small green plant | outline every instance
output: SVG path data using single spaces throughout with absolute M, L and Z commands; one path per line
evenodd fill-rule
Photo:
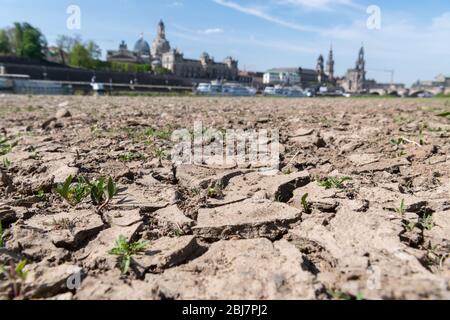
M 2 156 L 7 154 L 12 151 L 12 146 L 8 141 L 6 137 L 1 137 L 0 140 L 0 156 Z
M 0 219 L 0 247 L 4 247 L 4 232 L 2 222 Z
M 337 290 L 327 290 L 327 293 L 331 299 L 336 300 L 354 300 L 361 301 L 365 300 L 365 299 L 362 293 L 359 292 L 356 296 Z
M 161 161 L 167 159 L 167 155 L 166 151 L 162 148 L 159 148 L 155 150 L 155 156 Z
M 180 237 L 184 235 L 185 234 L 183 230 L 179 229 L 175 229 L 173 232 L 176 237 Z
M 46 200 L 46 196 L 44 190 L 40 189 L 37 193 L 36 196 L 40 201 L 44 201 Z
M 15 272 L 17 276 L 20 280 L 25 281 L 27 277 L 28 273 L 24 271 L 24 269 L 27 263 L 27 260 L 22 260 L 15 268 Z
M 145 161 L 146 159 L 146 157 L 142 154 L 140 153 L 130 152 L 119 156 L 119 160 L 123 162 L 141 161 Z
M 450 116 L 450 112 L 442 112 L 444 113 L 440 113 L 435 116 L 442 117 L 446 117 Z
M 425 143 L 423 131 L 423 126 L 419 131 L 419 143 L 421 146 L 425 145 Z
M 87 197 L 91 189 L 90 185 L 84 177 L 78 177 L 78 183 L 72 186 L 73 178 L 70 174 L 63 184 L 59 184 L 54 191 L 58 194 L 70 204 L 74 206 L 80 203 L 83 199 Z
M 69 201 L 69 197 L 70 187 L 72 183 L 73 178 L 71 174 L 70 176 L 66 178 L 65 182 L 62 184 L 58 184 L 58 186 L 53 190 L 59 195 L 66 200 Z
M 119 235 L 116 241 L 115 246 L 109 253 L 119 257 L 120 264 L 120 268 L 123 274 L 127 274 L 131 265 L 132 260 L 132 256 L 140 252 L 144 251 L 148 244 L 146 241 L 136 242 L 130 243 L 123 235 Z
M 400 145 L 404 143 L 404 142 L 403 138 L 399 138 L 397 139 L 391 139 L 390 142 L 393 146 L 394 145 L 399 146 Z
M 91 199 L 94 204 L 101 206 L 100 209 L 106 206 L 117 193 L 117 187 L 111 176 L 106 180 L 103 176 L 96 181 L 90 183 L 90 189 Z
M 28 274 L 24 269 L 27 263 L 27 260 L 23 260 L 16 265 L 11 261 L 10 263 L 10 267 L 6 268 L 4 265 L 0 267 L 0 272 L 6 275 L 11 282 L 12 282 L 12 286 L 13 298 L 17 298 L 21 297 L 23 284 L 27 278 Z
M 11 161 L 7 158 L 5 158 L 7 157 L 3 158 L 2 163 L 4 168 L 8 169 L 11 165 Z
M 292 169 L 290 168 L 284 168 L 282 172 L 284 175 L 290 175 L 292 173 Z
M 412 221 L 404 221 L 403 224 L 404 228 L 409 232 L 411 232 L 416 228 L 417 224 L 416 222 Z
M 405 201 L 406 200 L 402 199 L 399 207 L 394 210 L 398 213 L 398 214 L 402 216 L 404 215 L 406 211 Z
M 31 159 L 36 160 L 40 160 L 42 158 L 40 154 L 38 153 L 40 152 L 34 151 L 30 157 Z
M 350 295 L 345 293 L 338 290 L 327 290 L 328 295 L 334 300 L 351 300 L 354 298 Z
M 430 231 L 431 230 L 432 230 L 435 225 L 433 219 L 432 214 L 425 214 L 424 216 L 419 219 L 419 224 L 425 229 Z
M 321 180 L 318 182 L 320 186 L 325 188 L 326 189 L 337 188 L 341 188 L 343 187 L 345 182 L 347 181 L 351 181 L 353 179 L 350 177 L 344 177 L 340 178 L 328 178 L 324 180 Z
M 158 130 L 152 129 L 154 128 L 150 128 L 146 130 L 145 129 L 144 135 L 148 137 L 149 138 L 156 138 L 160 140 L 170 140 L 172 132 L 168 129 Z
M 302 206 L 305 213 L 309 213 L 310 211 L 310 204 L 309 204 L 307 199 L 308 199 L 309 194 L 307 193 L 302 196 L 301 201 Z
M 217 197 L 219 193 L 217 189 L 212 187 L 211 187 L 209 188 L 208 189 L 207 194 L 208 198 L 215 198 Z

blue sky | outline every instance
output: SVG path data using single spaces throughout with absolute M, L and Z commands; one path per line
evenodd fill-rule
M 418 79 L 424 80 L 431 79 L 439 73 L 450 74 L 450 0 L 394 0 L 215 0 L 69 0 L 0 0 L 0 27 L 5 27 L 16 21 L 27 21 L 40 28 L 45 34 L 51 45 L 59 34 L 80 34 L 85 39 L 91 39 L 99 43 L 105 53 L 107 49 L 117 48 L 120 41 L 125 40 L 131 48 L 142 32 L 146 40 L 151 42 L 156 35 L 156 25 L 161 17 L 166 22 L 167 36 L 173 47 L 177 47 L 189 58 L 196 58 L 205 50 L 218 60 L 230 55 L 237 58 L 241 69 L 264 71 L 272 67 L 295 67 L 314 68 L 319 53 L 327 55 L 331 42 L 334 48 L 337 74 L 341 75 L 349 68 L 354 66 L 361 42 L 366 48 L 368 76 L 382 82 L 389 82 L 390 74 L 382 70 L 395 69 L 395 81 L 410 84 Z M 74 4 L 81 8 L 81 29 L 75 31 L 66 29 L 67 7 Z M 368 5 L 377 5 L 381 10 L 381 29 L 369 30 L 365 24 L 370 15 L 366 12 Z

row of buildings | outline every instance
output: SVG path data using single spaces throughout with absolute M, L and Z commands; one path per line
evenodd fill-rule
M 180 50 L 172 48 L 170 43 L 167 39 L 164 22 L 161 20 L 158 25 L 156 37 L 150 46 L 143 36 L 135 43 L 133 50 L 129 49 L 126 43 L 122 41 L 117 50 L 107 50 L 107 61 L 137 64 L 148 64 L 155 68 L 162 67 L 175 75 L 183 78 L 237 81 L 258 87 L 269 85 L 299 85 L 305 88 L 324 85 L 333 86 L 339 86 L 349 92 L 362 92 L 366 86 L 366 76 L 364 52 L 364 47 L 360 50 L 355 68 L 349 69 L 346 75 L 341 78 L 335 76 L 335 64 L 333 48 L 330 49 L 326 63 L 323 54 L 319 56 L 315 69 L 301 68 L 279 68 L 268 70 L 266 73 L 239 71 L 238 66 L 238 61 L 228 56 L 221 62 L 216 62 L 210 55 L 205 52 L 197 59 L 187 59 Z
M 217 62 L 206 52 L 202 53 L 199 59 L 187 59 L 180 50 L 171 48 L 170 42 L 167 40 L 166 35 L 164 22 L 161 20 L 158 25 L 157 35 L 153 42 L 151 48 L 147 41 L 142 36 L 136 43 L 133 50 L 128 49 L 126 42 L 122 41 L 117 50 L 107 50 L 107 61 L 112 62 L 117 62 L 143 64 L 149 64 L 156 68 L 160 67 L 166 69 L 176 76 L 187 78 L 212 79 L 218 79 L 236 81 L 238 80 L 238 61 L 230 57 L 226 57 L 223 62 Z
M 364 46 L 360 48 L 354 68 L 348 69 L 344 76 L 340 77 L 335 75 L 335 64 L 333 48 L 330 48 L 326 62 L 323 54 L 319 55 L 315 68 L 305 68 L 301 67 L 269 69 L 266 73 L 246 71 L 240 71 L 238 67 L 238 61 L 228 56 L 221 62 L 217 62 L 206 52 L 202 53 L 198 59 L 187 59 L 180 50 L 173 48 L 166 36 L 165 23 L 161 20 L 157 27 L 157 34 L 151 45 L 144 38 L 142 34 L 131 50 L 123 40 L 117 49 L 107 51 L 107 61 L 131 64 L 144 64 L 151 65 L 153 69 L 162 68 L 179 77 L 201 81 L 206 79 L 213 80 L 219 80 L 236 81 L 260 88 L 272 85 L 297 85 L 304 88 L 319 87 L 338 88 L 347 92 L 354 93 L 370 92 L 370 90 L 383 90 L 404 89 L 404 84 L 383 84 L 366 78 L 366 64 Z M 423 88 L 450 87 L 450 77 L 440 76 L 433 81 L 425 81 L 419 82 L 414 86 Z
M 333 48 L 330 49 L 326 63 L 322 54 L 318 57 L 315 69 L 300 68 L 278 68 L 268 70 L 263 76 L 263 84 L 268 85 L 298 85 L 303 87 L 332 86 L 341 88 L 348 92 L 361 92 L 367 89 L 366 70 L 365 66 L 366 64 L 363 47 L 361 46 L 355 67 L 348 70 L 345 76 L 340 78 L 335 76 L 335 64 Z

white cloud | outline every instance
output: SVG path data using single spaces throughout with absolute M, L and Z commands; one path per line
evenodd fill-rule
M 219 34 L 224 32 L 225 31 L 221 28 L 209 28 L 207 29 L 198 31 L 198 33 L 203 34 L 207 34 L 205 35 L 212 34 Z
M 238 4 L 234 2 L 226 0 L 214 0 L 212 1 L 220 5 L 240 12 L 249 15 L 254 16 L 267 21 L 273 23 L 292 29 L 299 31 L 310 32 L 321 32 L 320 28 L 310 26 L 302 25 L 288 21 L 282 19 L 271 15 L 265 12 L 260 9 L 253 7 L 245 7 Z
M 175 1 L 171 3 L 170 6 L 173 7 L 180 7 L 184 6 L 184 3 L 181 1 Z
M 439 30 L 448 29 L 450 30 L 450 12 L 446 12 L 440 16 L 433 19 L 433 26 L 432 24 L 433 29 Z
M 276 3 L 284 5 L 299 6 L 303 8 L 321 10 L 330 10 L 334 6 L 345 6 L 355 8 L 363 8 L 357 4 L 352 0 L 275 0 Z

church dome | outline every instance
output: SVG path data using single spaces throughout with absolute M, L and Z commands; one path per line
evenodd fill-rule
M 134 51 L 139 55 L 142 56 L 149 56 L 151 55 L 150 50 L 150 46 L 147 41 L 144 40 L 142 36 L 136 43 L 134 47 Z

